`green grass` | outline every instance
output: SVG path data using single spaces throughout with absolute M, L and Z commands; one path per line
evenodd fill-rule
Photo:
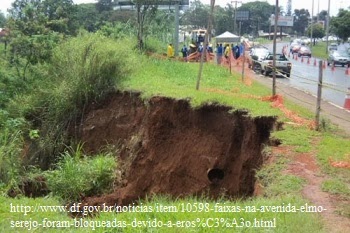
M 325 134 L 320 142 L 317 149 L 318 149 L 317 157 L 324 171 L 329 174 L 333 176 L 337 176 L 340 180 L 346 184 L 350 184 L 350 170 L 345 168 L 338 168 L 331 166 L 330 162 L 333 161 L 338 162 L 342 161 L 346 162 L 350 162 L 350 141 L 348 137 L 344 137 L 331 134 Z M 350 194 L 349 197 L 350 199 Z
M 316 45 L 311 47 L 312 55 L 314 57 L 325 59 L 327 59 L 328 56 L 326 52 L 326 46 L 327 46 L 325 42 L 318 42 Z
M 312 149 L 312 145 L 311 142 L 313 137 L 319 134 L 318 133 L 318 132 L 313 131 L 305 127 L 296 126 L 292 125 L 286 124 L 285 129 L 281 131 L 277 131 L 272 134 L 275 138 L 277 138 L 281 139 L 283 144 L 294 146 L 295 146 L 295 151 L 298 152 L 308 152 Z
M 172 97 L 178 99 L 190 99 L 191 106 L 196 107 L 208 102 L 212 103 L 217 102 L 231 106 L 235 109 L 249 110 L 252 116 L 278 116 L 280 121 L 291 122 L 280 110 L 272 107 L 270 103 L 259 100 L 260 97 L 270 95 L 271 91 L 255 82 L 250 86 L 242 84 L 240 74 L 230 74 L 227 69 L 211 64 L 205 64 L 199 92 L 195 89 L 199 67 L 199 63 L 188 63 L 148 58 L 141 55 L 136 58 L 132 56 L 128 67 L 132 69 L 128 79 L 122 79 L 118 84 L 121 89 L 128 90 L 141 91 L 144 99 L 157 95 Z M 106 229 L 98 228 L 94 231 L 90 228 L 72 228 L 66 229 L 38 228 L 34 232 L 52 232 L 56 231 L 71 232 L 128 232 L 185 232 L 316 232 L 324 232 L 319 214 L 305 213 L 264 213 L 260 212 L 252 213 L 216 213 L 212 209 L 208 212 L 160 213 L 154 211 L 150 213 L 125 213 L 116 215 L 111 213 L 104 213 L 93 219 L 84 219 L 90 221 L 114 220 L 131 222 L 136 219 L 144 221 L 156 219 L 166 221 L 192 221 L 196 224 L 201 223 L 202 219 L 212 219 L 220 224 L 222 218 L 236 218 L 239 225 L 240 217 L 253 222 L 254 218 L 268 220 L 276 218 L 277 227 L 272 229 L 254 228 L 203 228 L 203 225 L 186 228 L 174 227 L 170 229 L 159 229 L 147 227 L 119 229 L 115 228 Z M 329 132 L 316 132 L 301 126 L 297 126 L 287 123 L 283 131 L 274 132 L 273 136 L 282 140 L 283 144 L 293 146 L 297 152 L 306 152 L 315 151 L 318 160 L 324 170 L 336 178 L 323 184 L 324 191 L 334 191 L 347 195 L 347 190 L 341 188 L 342 184 L 349 183 L 350 174 L 348 170 L 331 167 L 328 162 L 330 157 L 337 161 L 346 159 L 346 155 L 350 150 L 349 140 L 341 137 L 336 137 Z M 228 205 L 243 206 L 278 205 L 291 203 L 297 205 L 303 205 L 308 202 L 300 197 L 300 192 L 305 182 L 302 178 L 281 173 L 291 160 L 284 155 L 278 155 L 277 161 L 262 168 L 257 174 L 259 180 L 264 187 L 264 197 L 232 201 L 224 197 L 217 201 Z M 38 202 L 44 205 L 60 205 L 60 201 L 50 197 L 33 199 L 25 198 L 11 199 L 0 196 L 0 232 L 29 232 L 23 228 L 11 228 L 11 220 L 36 220 L 41 222 L 46 218 L 53 220 L 75 221 L 64 213 L 30 213 L 25 216 L 21 213 L 10 212 L 10 204 L 35 206 Z M 61 168 L 57 170 L 57 175 L 62 175 L 66 164 L 69 168 L 63 182 L 58 184 L 56 189 L 69 194 L 76 194 L 73 186 L 82 185 L 87 187 L 86 182 L 76 183 L 75 178 L 91 178 L 89 173 L 78 173 L 85 170 L 82 166 L 86 161 L 76 161 L 72 157 L 68 164 L 60 163 Z M 156 207 L 157 203 L 167 206 L 173 206 L 180 207 L 183 203 L 192 207 L 194 202 L 201 203 L 208 202 L 210 207 L 214 207 L 215 203 L 204 198 L 184 198 L 173 200 L 163 197 L 158 197 L 151 201 L 143 200 L 144 205 Z M 52 102 L 56 105 L 55 109 L 63 108 L 68 97 L 62 98 L 62 94 L 67 87 L 72 87 L 67 83 L 63 82 L 53 90 Z M 307 110 L 286 101 L 287 108 L 310 120 L 314 115 Z M 76 63 L 76 71 L 86 76 L 88 80 L 94 80 L 96 70 L 90 70 L 80 69 Z M 75 60 L 67 61 L 64 51 L 59 54 L 63 65 L 71 63 Z M 106 163 L 99 163 L 92 167 L 98 168 L 105 167 Z M 63 73 L 55 73 L 59 79 L 67 70 L 57 70 Z M 314 138 L 321 138 L 320 144 L 315 146 Z M 102 81 L 109 77 L 107 73 L 103 73 Z M 31 103 L 27 99 L 24 103 Z M 72 74 L 69 78 L 74 79 Z M 60 112 L 56 114 L 64 114 Z
M 51 190 L 52 194 L 60 198 L 66 202 L 75 201 L 79 200 L 83 196 L 91 196 L 106 193 L 111 190 L 114 181 L 116 177 L 115 172 L 117 165 L 115 158 L 112 154 L 98 154 L 91 157 L 85 156 L 82 152 L 82 147 L 78 146 L 77 150 L 72 150 L 71 152 L 67 151 L 62 155 L 61 160 L 56 164 L 56 169 L 44 172 L 44 175 L 47 180 L 48 189 Z
M 142 206 L 150 211 L 146 213 L 127 212 L 118 214 L 112 213 L 102 213 L 94 218 L 75 219 L 68 217 L 65 213 L 53 212 L 30 212 L 24 213 L 14 212 L 16 206 L 36 206 L 40 205 L 51 206 L 56 206 L 60 205 L 57 200 L 50 198 L 41 198 L 33 199 L 27 198 L 15 199 L 11 199 L 0 197 L 0 232 L 62 232 L 123 232 L 127 233 L 140 232 L 279 232 L 283 233 L 296 232 L 325 232 L 322 227 L 322 223 L 316 213 L 297 212 L 287 212 L 288 210 L 299 209 L 301 206 L 312 205 L 298 196 L 269 199 L 263 198 L 257 198 L 249 200 L 244 200 L 230 201 L 226 199 L 212 201 L 201 198 L 187 198 L 176 200 L 171 200 L 166 197 L 157 197 L 151 201 L 146 200 L 142 202 Z M 29 231 L 30 225 L 25 226 L 23 222 L 18 222 L 15 228 L 16 221 L 31 221 L 32 224 L 38 223 L 48 225 L 68 223 L 73 223 L 71 227 L 54 228 L 42 227 L 33 228 Z M 96 225 L 98 221 L 113 221 L 121 223 L 134 224 L 124 228 L 110 227 L 99 227 Z M 153 221 L 177 224 L 177 226 L 158 228 L 147 225 Z M 252 227 L 258 220 L 260 225 L 262 220 L 266 224 L 276 224 L 275 227 L 268 228 L 258 227 Z M 87 227 L 75 227 L 75 221 L 83 221 L 88 223 Z M 276 210 L 284 208 L 285 212 L 269 212 L 267 208 L 275 206 Z M 231 206 L 231 211 L 218 212 L 224 210 L 219 206 Z M 165 206 L 174 212 L 162 212 L 160 206 Z M 146 226 L 143 226 L 142 222 L 136 227 L 137 221 L 145 221 Z
M 337 194 L 342 196 L 349 197 L 350 195 L 350 188 L 343 182 L 339 180 L 335 179 L 330 179 L 323 182 L 321 187 L 323 191 L 324 191 L 328 192 L 332 194 Z
M 231 75 L 228 70 L 213 64 L 204 64 L 204 69 L 201 81 L 200 89 L 196 91 L 196 85 L 199 67 L 199 63 L 189 63 L 169 61 L 169 60 L 148 59 L 140 57 L 139 62 L 139 66 L 134 68 L 135 74 L 129 79 L 123 81 L 122 85 L 124 90 L 134 90 L 141 91 L 144 98 L 149 98 L 154 95 L 167 96 L 178 99 L 189 98 L 192 106 L 195 107 L 199 106 L 206 102 L 218 102 L 239 109 L 248 109 L 253 116 L 266 115 L 278 115 L 282 114 L 279 110 L 271 107 L 269 102 L 264 102 L 260 100 L 252 98 L 248 95 L 252 95 L 259 97 L 270 95 L 269 90 L 255 82 L 252 86 L 248 86 L 241 82 L 241 78 L 239 74 L 235 74 Z

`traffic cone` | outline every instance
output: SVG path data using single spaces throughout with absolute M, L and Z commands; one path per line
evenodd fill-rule
M 308 58 L 307 63 L 308 64 L 310 64 L 310 58 Z
M 304 62 L 304 58 L 302 56 L 301 61 L 302 62 Z
M 317 66 L 317 62 L 315 58 L 314 61 L 314 66 Z
M 331 68 L 331 71 L 334 72 L 335 70 L 335 66 L 333 61 Z
M 345 97 L 344 108 L 345 109 L 350 110 L 350 88 L 349 86 L 347 93 Z
M 348 65 L 347 69 L 346 67 L 345 75 L 350 75 L 350 65 Z
M 298 61 L 298 56 L 296 54 L 295 57 L 296 59 L 294 60 Z

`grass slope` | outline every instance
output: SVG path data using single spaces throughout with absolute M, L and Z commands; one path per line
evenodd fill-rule
M 266 187 L 269 192 L 265 197 L 232 201 L 225 197 L 215 202 L 207 200 L 207 198 L 190 198 L 171 200 L 165 197 L 155 197 L 155 199 L 142 201 L 144 206 L 152 206 L 154 211 L 147 213 L 103 213 L 93 219 L 85 218 L 87 227 L 75 227 L 73 219 L 68 217 L 66 213 L 37 211 L 25 215 L 14 210 L 15 206 L 31 206 L 35 207 L 39 205 L 52 206 L 62 205 L 57 199 L 50 197 L 33 199 L 27 198 L 10 199 L 5 197 L 0 197 L 0 232 L 28 232 L 28 228 L 36 232 L 180 232 L 324 232 L 322 221 L 318 213 L 303 213 L 299 211 L 295 213 L 267 212 L 258 211 L 254 212 L 215 212 L 216 203 L 229 206 L 253 206 L 259 208 L 263 206 L 286 206 L 290 205 L 300 207 L 310 203 L 303 199 L 300 194 L 304 181 L 297 177 L 290 175 L 285 175 L 281 173 L 290 160 L 281 154 L 276 163 L 264 166 L 258 173 L 258 177 Z M 259 98 L 271 94 L 269 90 L 258 84 L 246 85 L 242 83 L 239 74 L 231 74 L 225 69 L 212 64 L 205 64 L 199 92 L 195 90 L 199 67 L 199 63 L 186 63 L 139 56 L 137 62 L 138 66 L 133 67 L 132 75 L 120 84 L 123 90 L 130 90 L 141 91 L 146 99 L 156 95 L 167 96 L 177 98 L 189 98 L 193 107 L 199 106 L 205 102 L 218 102 L 231 106 L 235 109 L 248 109 L 253 116 L 268 115 L 277 115 L 282 122 L 288 120 L 279 109 L 272 107 L 270 103 L 259 100 Z M 313 148 L 322 168 L 333 176 L 335 180 L 324 183 L 324 190 L 330 190 L 332 186 L 337 187 L 337 193 L 341 193 L 348 199 L 350 195 L 347 189 L 340 188 L 344 183 L 348 182 L 349 172 L 332 168 L 327 161 L 330 156 L 338 160 L 345 160 L 350 147 L 348 139 L 340 137 L 335 137 L 330 133 L 316 133 L 304 127 L 286 126 L 286 130 L 278 132 L 274 135 L 282 140 L 283 144 L 297 146 L 297 152 L 309 151 Z M 137 228 L 130 226 L 123 228 L 97 227 L 97 223 L 117 220 L 122 225 L 124 220 L 130 224 L 138 220 L 142 221 Z M 159 221 L 178 223 L 178 227 L 160 228 L 146 226 L 155 219 Z M 298 113 L 302 116 L 311 119 L 311 113 L 297 106 L 287 103 L 287 107 Z M 175 206 L 177 211 L 172 213 L 156 211 L 156 207 L 161 205 L 171 207 Z M 44 220 L 53 227 L 41 227 L 33 228 L 33 224 L 43 224 Z M 276 227 L 262 228 L 261 224 L 269 225 L 276 222 Z M 315 147 L 311 142 L 317 137 L 321 142 Z M 56 227 L 65 223 L 73 223 L 72 227 Z M 257 221 L 260 221 L 260 227 L 247 226 Z M 181 207 L 186 207 L 185 211 L 181 211 Z

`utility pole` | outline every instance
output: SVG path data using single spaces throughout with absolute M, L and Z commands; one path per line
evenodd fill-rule
M 326 54 L 328 54 L 329 38 L 329 33 L 330 17 L 330 0 L 328 0 L 328 7 L 327 18 L 326 33 Z
M 235 3 L 235 7 L 234 10 L 235 8 L 234 13 L 234 34 L 235 32 L 237 35 L 236 29 L 237 31 L 236 19 L 238 18 L 236 17 L 237 13 L 236 15 L 237 9 L 237 5 L 238 3 L 242 3 L 242 1 L 236 1 L 238 0 L 234 1 L 231 1 L 231 5 L 233 3 Z
M 310 32 L 311 36 L 311 42 L 310 47 L 314 46 L 313 45 L 313 24 L 314 26 L 313 22 L 314 8 L 314 0 L 312 0 L 312 6 L 311 21 L 311 34 Z
M 318 10 L 317 19 L 317 24 L 319 20 L 319 12 L 320 14 L 319 9 L 319 0 L 318 1 L 318 8 L 317 12 Z
M 205 56 L 207 61 L 208 61 L 207 48 L 207 47 L 209 44 L 209 33 L 211 34 L 213 18 L 213 13 L 215 5 L 215 0 L 210 0 L 210 12 L 208 20 L 208 26 L 205 35 L 203 49 L 202 53 L 201 53 L 199 70 L 197 78 L 196 89 L 197 90 L 199 90 L 201 77 L 202 77 L 204 58 Z
M 279 2 L 280 1 L 276 0 L 275 12 L 274 27 L 273 48 L 273 74 L 272 91 L 272 95 L 275 96 L 276 94 L 276 44 L 277 30 L 277 26 L 279 14 L 278 10 L 279 6 Z
M 175 4 L 175 31 L 174 35 L 175 43 L 174 42 L 175 46 L 175 57 L 179 56 L 178 55 L 179 49 L 179 5 L 180 1 L 176 1 Z

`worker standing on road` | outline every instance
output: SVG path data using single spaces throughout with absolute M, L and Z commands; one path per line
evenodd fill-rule
M 167 48 L 167 57 L 169 58 L 174 57 L 174 50 L 171 43 L 170 43 Z

